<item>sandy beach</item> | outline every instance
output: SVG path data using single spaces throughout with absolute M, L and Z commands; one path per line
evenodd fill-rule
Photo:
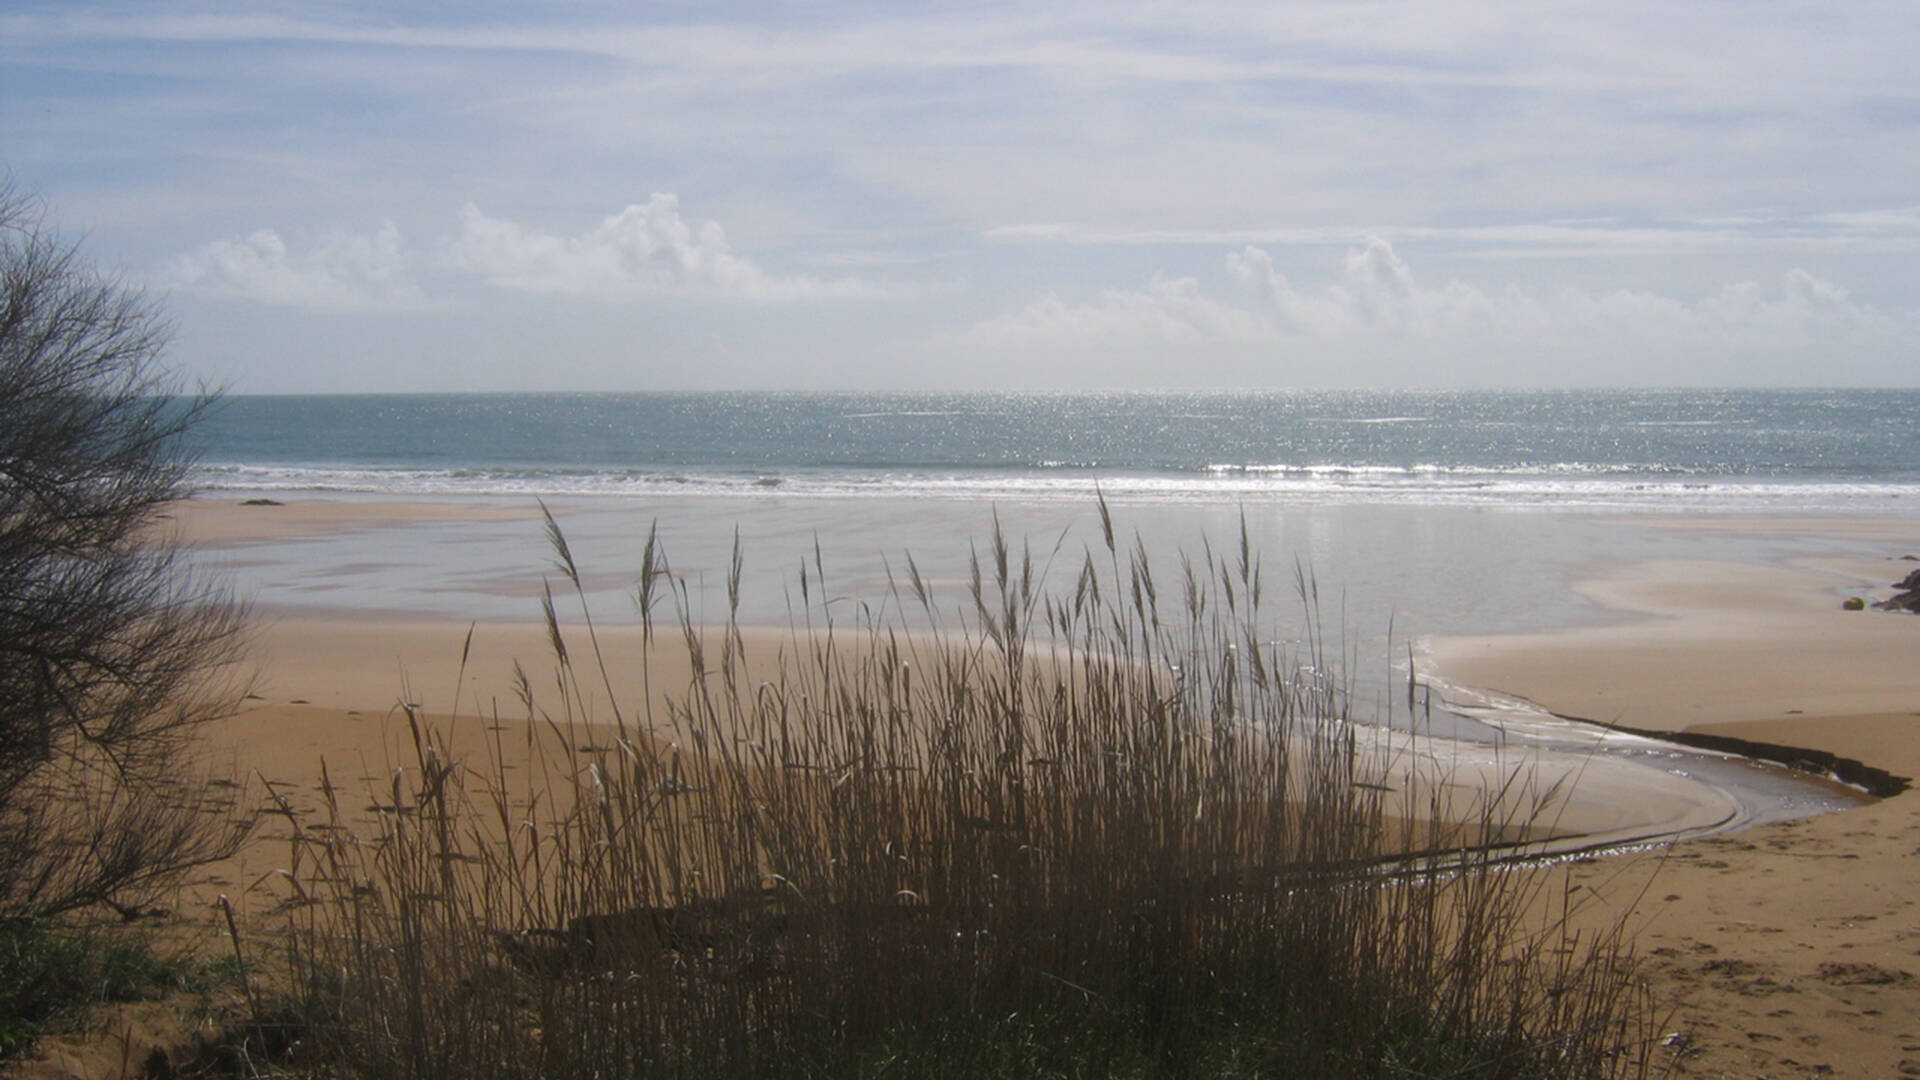
M 1920 771 L 1920 618 L 1840 609 L 1845 596 L 1882 597 L 1910 565 L 1897 557 L 1920 552 L 1920 524 L 1882 521 L 1674 521 L 1655 527 L 1871 540 L 1888 554 L 1878 561 L 1851 554 L 1779 564 L 1680 560 L 1598 566 L 1570 584 L 1609 616 L 1601 624 L 1544 634 L 1442 638 L 1424 643 L 1429 681 L 1508 694 L 1556 714 L 1653 731 L 1691 731 L 1829 752 L 1911 777 Z M 1605 858 L 1573 867 L 1574 880 L 1601 900 L 1589 912 L 1604 918 L 1638 901 L 1633 920 L 1655 994 L 1671 1011 L 1678 1072 L 1694 1076 L 1920 1076 L 1920 908 L 1920 796 L 1908 793 L 1856 810 L 1677 843 L 1669 850 Z M 302 814 L 319 811 L 322 761 L 335 784 L 376 806 L 381 789 L 412 756 L 406 705 L 448 732 L 455 756 L 507 755 L 507 768 L 531 768 L 514 668 L 522 666 L 538 712 L 559 699 L 546 628 L 539 623 L 315 610 L 266 612 L 254 630 L 255 689 L 244 709 L 209 733 L 210 760 L 259 788 L 269 785 Z M 528 511 L 487 505 L 315 502 L 267 509 L 197 502 L 181 506 L 174 520 L 187 540 L 233 548 L 350 531 L 369 536 L 410 523 L 502 520 Z M 1555 823 L 1560 834 L 1619 838 L 1677 822 L 1705 828 L 1721 812 L 1655 771 L 1608 762 L 1571 763 L 1581 782 Z M 284 827 L 268 819 L 247 851 L 190 886 L 183 911 L 227 894 L 246 917 L 264 916 L 283 900 Z M 581 689 L 591 717 L 611 721 L 614 702 L 633 723 L 648 715 L 639 630 L 630 614 L 599 630 L 613 680 Z M 693 680 L 683 648 L 671 641 L 649 652 L 652 709 Z M 749 654 L 769 664 L 794 645 L 790 631 L 769 628 L 748 633 Z M 50 1075 L 83 1052 L 50 1043 Z
M 1807 559 L 1786 566 L 1707 562 L 1665 562 L 1599 568 L 1573 586 L 1624 621 L 1547 635 L 1445 639 L 1432 643 L 1432 660 L 1446 680 L 1516 695 L 1558 714 L 1654 730 L 1694 732 L 1824 751 L 1920 778 L 1920 618 L 1841 609 L 1845 596 L 1884 598 L 1915 564 L 1900 557 L 1920 553 L 1920 529 L 1907 522 L 1827 521 L 1680 521 L 1662 527 L 1875 538 L 1885 544 L 1886 559 Z M 1634 919 L 1654 989 L 1672 1008 L 1679 1074 L 1710 1077 L 1803 1076 L 1893 1077 L 1920 1073 L 1920 794 L 1911 790 L 1868 807 L 1678 844 L 1635 865 L 1612 859 L 1576 868 L 1577 882 L 1600 890 L 1609 908 L 1640 899 Z
M 1886 558 L 1808 558 L 1789 565 L 1683 560 L 1599 566 L 1571 586 L 1613 617 L 1604 625 L 1545 634 L 1440 639 L 1429 643 L 1430 676 L 1522 698 L 1554 713 L 1652 731 L 1690 731 L 1824 751 L 1911 777 L 1920 769 L 1920 618 L 1840 609 L 1845 596 L 1884 597 L 1909 565 L 1897 556 L 1920 551 L 1920 526 L 1888 521 L 1727 521 L 1682 519 L 1659 521 L 1657 528 L 1863 539 L 1885 547 Z M 1604 918 L 1637 899 L 1634 923 L 1656 996 L 1671 1009 L 1679 1072 L 1702 1076 L 1920 1075 L 1920 908 L 1920 796 L 1909 793 L 1861 809 L 1689 841 L 1653 853 L 1610 857 L 1574 868 L 1575 880 L 1599 893 L 1592 915 Z M 409 755 L 402 701 L 464 733 L 467 753 L 484 753 L 482 713 L 524 716 L 511 676 L 517 660 L 528 673 L 537 703 L 554 692 L 546 630 L 536 623 L 326 615 L 277 615 L 262 621 L 254 656 L 260 666 L 256 700 L 211 739 L 241 769 L 287 794 L 299 809 L 315 809 L 319 761 L 373 793 Z M 1646 823 L 1714 813 L 1654 784 L 1646 772 L 1589 768 L 1559 824 L 1566 832 L 1621 836 Z M 181 522 L 215 540 L 458 517 L 459 509 L 376 503 L 297 510 L 265 526 L 241 510 L 192 506 Z M 207 883 L 259 911 L 279 901 L 270 828 L 242 859 Z M 612 692 L 631 716 L 644 710 L 636 627 L 601 629 L 616 679 Z M 653 649 L 655 699 L 686 686 L 691 675 L 680 647 Z M 769 658 L 791 643 L 785 630 L 750 634 L 752 651 Z M 602 688 L 588 690 L 597 716 L 609 716 Z

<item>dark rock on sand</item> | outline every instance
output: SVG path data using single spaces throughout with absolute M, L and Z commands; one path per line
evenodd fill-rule
M 269 498 L 256 498 L 244 500 L 239 505 L 246 506 L 283 506 L 282 502 Z
M 1920 613 L 1920 569 L 1909 574 L 1902 580 L 1893 586 L 1903 591 L 1888 600 L 1877 603 L 1876 607 L 1885 610 Z
M 1823 750 L 1803 748 L 1696 731 L 1665 732 L 1614 724 L 1597 724 L 1608 729 L 1693 747 L 1758 759 L 1840 782 L 1860 789 L 1877 799 L 1887 799 L 1908 791 L 1913 778 L 1896 775 L 1877 767 Z M 1598 722 L 1582 718 L 1567 717 L 1592 724 Z

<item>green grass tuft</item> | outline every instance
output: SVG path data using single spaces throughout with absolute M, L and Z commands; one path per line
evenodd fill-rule
M 61 928 L 37 919 L 0 920 L 0 1061 L 16 1057 L 31 1049 L 42 1034 L 79 1021 L 91 1009 L 101 1005 L 157 998 L 182 983 L 185 968 L 158 956 L 145 941 Z

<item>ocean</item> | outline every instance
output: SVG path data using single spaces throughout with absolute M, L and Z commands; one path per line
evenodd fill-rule
M 239 396 L 228 399 L 200 432 L 201 485 L 208 490 L 499 496 L 751 496 L 1005 500 L 1085 499 L 1096 486 L 1113 498 L 1171 503 L 1350 503 L 1809 513 L 1905 512 L 1920 493 L 1920 391 L 1395 391 L 1379 392 L 956 394 L 744 393 L 320 396 Z

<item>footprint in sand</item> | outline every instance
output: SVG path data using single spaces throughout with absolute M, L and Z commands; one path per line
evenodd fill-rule
M 1830 962 L 1819 965 L 1818 975 L 1822 980 L 1837 985 L 1885 985 L 1910 982 L 1914 976 L 1902 970 L 1884 968 L 1870 963 L 1851 963 Z

